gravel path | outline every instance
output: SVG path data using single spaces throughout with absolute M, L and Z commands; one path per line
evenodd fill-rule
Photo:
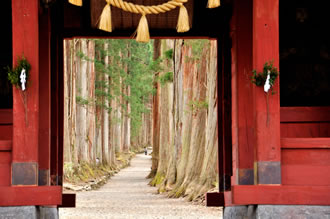
M 120 219 L 125 218 L 136 219 L 141 218 L 145 219 L 154 218 L 179 218 L 186 219 L 201 218 L 210 219 L 215 218 L 219 219 L 222 218 L 222 208 L 209 208 L 187 202 L 182 199 L 171 199 L 163 195 L 156 194 L 156 188 L 147 185 L 149 180 L 144 178 L 149 174 L 151 163 L 151 157 L 143 154 L 138 154 L 131 162 L 131 166 L 124 169 L 110 179 L 104 186 L 97 190 L 85 192 L 77 192 L 76 208 L 60 208 L 60 219 L 79 219 L 96 218 L 94 219 L 109 218 Z

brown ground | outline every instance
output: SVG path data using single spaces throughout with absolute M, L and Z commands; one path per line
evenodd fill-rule
M 65 219 L 80 219 L 93 218 L 97 219 L 106 218 L 113 218 L 118 219 L 125 218 L 140 219 L 157 218 L 180 218 L 184 219 L 193 218 L 222 218 L 222 208 L 209 208 L 187 202 L 182 199 L 170 199 L 163 195 L 156 194 L 157 188 L 148 186 L 149 179 L 144 178 L 149 174 L 151 163 L 151 157 L 143 154 L 138 154 L 131 162 L 131 166 L 124 169 L 110 179 L 104 186 L 97 190 L 77 193 L 77 197 L 76 208 L 69 209 L 60 209 L 60 218 Z

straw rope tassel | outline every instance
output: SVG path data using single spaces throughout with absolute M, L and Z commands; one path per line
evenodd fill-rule
M 208 8 L 215 8 L 220 6 L 220 0 L 208 0 Z
M 150 38 L 148 24 L 145 13 L 144 15 L 143 13 L 142 16 L 140 20 L 139 24 L 137 28 L 137 34 L 136 41 L 139 42 L 149 42 Z
M 178 20 L 177 27 L 177 32 L 179 32 L 180 33 L 189 31 L 190 27 L 189 22 L 189 18 L 187 10 L 184 6 L 185 5 L 181 5 L 180 8 Z
M 77 6 L 82 6 L 82 0 L 69 0 L 69 4 L 70 3 Z
M 111 9 L 109 1 L 107 1 L 107 5 L 104 8 L 100 17 L 99 28 L 100 29 L 108 32 L 112 32 L 112 26 L 111 13 Z

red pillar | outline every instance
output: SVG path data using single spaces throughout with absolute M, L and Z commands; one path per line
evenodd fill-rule
M 30 62 L 31 66 L 30 76 L 26 91 L 22 91 L 14 87 L 13 90 L 13 143 L 12 166 L 12 185 L 37 185 L 38 167 L 38 147 L 39 115 L 39 49 L 38 45 L 39 41 L 38 30 L 38 13 L 39 1 L 35 0 L 12 0 L 12 21 L 13 43 L 13 64 L 16 65 L 18 56 L 22 56 L 24 53 L 25 58 Z
M 281 173 L 280 122 L 279 81 L 277 78 L 275 85 L 273 87 L 275 93 L 273 96 L 270 91 L 268 95 L 269 112 L 267 109 L 267 96 L 261 87 L 254 87 L 255 138 L 256 142 L 255 147 L 255 160 L 254 169 L 256 174 L 255 179 L 255 184 L 281 184 Z M 279 67 L 279 0 L 266 1 L 264 0 L 253 0 L 253 68 L 260 72 L 262 71 L 264 63 L 268 61 L 273 61 L 275 66 Z M 267 124 L 267 114 L 268 114 L 269 121 Z
M 39 78 L 41 82 L 39 88 L 40 117 L 39 126 L 39 178 L 39 185 L 50 185 L 50 144 L 51 114 L 51 102 L 50 79 L 50 37 L 51 33 L 50 26 L 50 18 L 48 9 L 44 9 L 39 18 L 40 30 L 39 32 L 40 40 L 39 44 L 40 60 L 39 66 L 40 70 Z
M 255 143 L 254 134 L 254 118 L 253 105 L 252 105 L 254 96 L 253 93 L 254 86 L 251 82 L 252 70 L 252 6 L 253 0 L 236 0 L 234 3 L 234 11 L 232 23 L 232 74 L 232 82 L 233 86 L 232 90 L 233 112 L 233 146 L 235 158 L 236 170 L 237 176 L 236 183 L 240 185 L 254 185 L 254 147 Z

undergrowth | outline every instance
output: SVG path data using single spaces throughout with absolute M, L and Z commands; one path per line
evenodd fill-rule
M 133 152 L 129 152 L 125 153 L 116 153 L 116 165 L 111 165 L 106 163 L 98 164 L 93 163 L 89 163 L 85 161 L 75 164 L 76 163 L 68 162 L 64 163 L 64 181 L 73 184 L 86 183 L 94 179 L 100 178 L 104 176 L 110 177 L 116 173 L 121 169 L 129 166 L 131 158 L 136 154 Z

